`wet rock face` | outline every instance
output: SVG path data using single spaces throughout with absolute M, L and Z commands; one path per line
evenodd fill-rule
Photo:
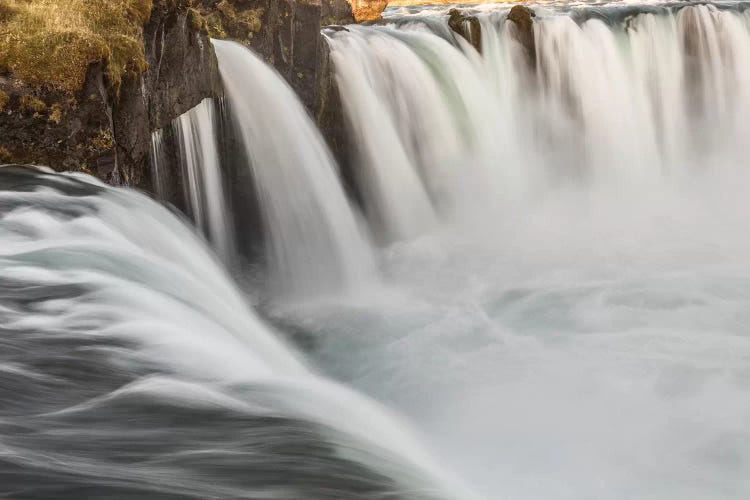
M 322 26 L 338 25 L 351 24 L 355 22 L 355 19 L 352 6 L 350 4 L 347 0 L 322 0 L 322 17 L 321 22 Z
M 279 72 L 292 86 L 308 109 L 313 113 L 318 90 L 317 85 L 324 43 L 320 35 L 320 27 L 331 24 L 346 24 L 354 22 L 351 8 L 346 0 L 203 0 L 199 10 L 212 37 L 233 40 L 245 45 L 261 56 Z
M 449 10 L 449 17 L 448 24 L 451 30 L 466 40 L 480 53 L 482 52 L 481 35 L 481 26 L 478 19 L 474 16 L 469 15 L 456 9 Z
M 105 83 L 103 65 L 95 65 L 89 68 L 84 88 L 79 96 L 75 97 L 59 91 L 41 91 L 9 76 L 0 77 L 0 96 L 4 96 L 0 110 L 0 163 L 20 163 L 48 165 L 60 170 L 84 171 L 105 178 L 113 172 L 115 166 L 114 139 L 108 93 Z
M 175 118 L 200 103 L 204 98 L 222 94 L 217 61 L 206 32 L 192 22 L 190 13 L 184 4 L 183 8 L 171 9 L 165 6 L 156 7 L 151 19 L 145 28 L 144 39 L 149 70 L 139 79 L 125 84 L 111 106 L 118 165 L 115 175 L 110 181 L 114 183 L 138 186 L 147 189 L 152 186 L 148 166 L 151 141 L 151 131 L 165 127 Z
M 108 81 L 105 63 L 89 66 L 82 91 L 57 90 L 43 86 L 32 86 L 7 74 L 0 73 L 0 163 L 27 163 L 47 165 L 55 169 L 86 172 L 110 183 L 134 186 L 151 191 L 149 161 L 151 132 L 167 127 L 173 119 L 195 106 L 204 98 L 221 95 L 221 86 L 216 59 L 209 36 L 232 39 L 243 43 L 261 55 L 281 73 L 295 90 L 312 114 L 316 115 L 323 94 L 328 95 L 332 89 L 320 87 L 326 48 L 320 34 L 322 25 L 353 23 L 354 19 L 348 0 L 154 0 L 152 14 L 143 29 L 143 44 L 148 69 L 139 76 L 123 80 L 118 88 Z
M 356 180 L 354 176 L 354 171 L 351 167 L 351 149 L 345 114 L 335 77 L 335 70 L 328 45 L 324 44 L 319 65 L 317 98 L 315 104 L 314 117 L 320 131 L 339 166 L 342 179 L 348 193 L 354 197 L 359 196 L 359 191 L 356 187 Z
M 524 49 L 529 66 L 532 68 L 536 66 L 536 53 L 534 32 L 533 25 L 533 19 L 536 15 L 534 11 L 523 5 L 516 5 L 509 12 L 507 19 L 511 24 L 515 37 Z

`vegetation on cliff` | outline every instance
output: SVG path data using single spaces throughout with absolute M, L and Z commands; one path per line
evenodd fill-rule
M 256 33 L 260 32 L 262 25 L 262 17 L 264 13 L 264 8 L 262 7 L 239 9 L 233 3 L 228 0 L 222 0 L 210 7 L 203 7 L 202 14 L 205 24 L 205 28 L 211 37 L 220 39 L 231 38 L 241 41 L 245 41 L 253 38 Z
M 111 86 L 118 87 L 125 76 L 137 76 L 147 69 L 143 40 L 143 26 L 150 18 L 153 0 L 0 0 L 0 74 L 7 73 L 31 85 L 72 92 L 79 91 L 83 86 L 89 65 L 105 60 L 108 79 Z

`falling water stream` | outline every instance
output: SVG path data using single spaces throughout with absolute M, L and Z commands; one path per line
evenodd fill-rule
M 310 371 L 300 357 L 255 316 L 218 261 L 188 227 L 162 207 L 142 195 L 101 185 L 86 177 L 65 176 L 16 167 L 0 168 L 0 233 L 4 238 L 0 254 L 0 315 L 3 335 L 0 365 L 0 492 L 18 498 L 283 498 L 453 498 L 465 495 L 417 444 L 406 425 L 373 402 Z
M 337 169 L 323 139 L 292 90 L 280 76 L 249 50 L 236 43 L 214 40 L 214 44 L 230 111 L 255 179 L 255 187 L 268 237 L 268 260 L 273 280 L 272 286 L 287 295 L 306 295 L 344 288 L 353 289 L 372 278 L 372 256 L 356 215 L 345 194 L 337 175 Z
M 459 499 L 746 499 L 750 494 L 750 217 L 750 11 L 746 3 L 549 3 L 534 4 L 532 46 L 507 19 L 509 5 L 463 7 L 481 24 L 481 53 L 448 27 L 448 6 L 388 8 L 381 23 L 326 31 L 352 154 L 339 165 L 289 86 L 256 56 L 236 43 L 215 41 L 228 116 L 262 214 L 263 228 L 247 227 L 225 198 L 223 153 L 210 100 L 176 121 L 180 155 L 202 211 L 204 241 L 168 211 L 139 193 L 103 186 L 86 177 L 10 167 L 0 170 L 0 494 L 20 498 L 110 498 Z M 263 232 L 269 280 L 258 280 L 260 320 L 214 253 L 235 237 L 222 213 L 239 218 L 234 230 Z M 352 170 L 359 207 L 342 186 L 340 169 Z M 162 158 L 164 133 L 154 134 L 153 157 Z
M 376 231 L 407 220 L 414 228 L 380 251 L 385 284 L 363 300 L 349 299 L 327 306 L 280 307 L 279 316 L 295 318 L 316 340 L 312 356 L 325 371 L 390 405 L 417 422 L 435 454 L 487 498 L 555 499 L 746 498 L 750 493 L 750 241 L 748 234 L 750 178 L 750 17 L 743 4 L 687 6 L 615 4 L 600 7 L 535 5 L 533 59 L 505 20 L 509 8 L 490 6 L 471 7 L 482 26 L 482 54 L 446 29 L 446 7 L 390 11 L 383 26 L 357 26 L 327 34 L 356 156 L 353 164 Z M 425 194 L 441 220 L 438 229 L 424 216 Z

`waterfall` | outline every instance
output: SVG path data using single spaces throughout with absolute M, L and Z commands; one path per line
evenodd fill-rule
M 396 408 L 420 424 L 440 458 L 487 498 L 581 499 L 746 498 L 750 495 L 750 436 L 746 424 L 750 411 L 748 315 L 750 311 L 750 239 L 748 232 L 750 177 L 750 3 L 726 2 L 705 5 L 692 2 L 541 2 L 527 5 L 537 14 L 527 26 L 509 21 L 509 5 L 460 6 L 467 16 L 476 16 L 482 32 L 481 53 L 448 27 L 449 6 L 391 8 L 382 23 L 326 31 L 354 157 L 351 162 L 370 222 L 397 241 L 380 252 L 384 291 L 375 299 L 288 314 L 283 320 L 319 339 L 309 355 L 332 374 Z
M 721 168 L 744 163 L 750 151 L 745 120 L 750 106 L 750 14 L 741 8 L 719 8 L 711 5 L 650 7 L 639 12 L 614 5 L 592 9 L 582 5 L 571 10 L 540 6 L 533 27 L 533 63 L 529 66 L 525 48 L 506 19 L 508 9 L 496 8 L 486 15 L 476 11 L 482 26 L 482 56 L 464 40 L 446 29 L 447 19 L 437 20 L 431 11 L 388 26 L 356 27 L 328 34 L 336 73 L 362 178 L 361 188 L 376 215 L 371 219 L 421 227 L 429 210 L 423 190 L 427 191 L 443 218 L 496 214 L 524 200 L 532 201 L 563 184 L 607 185 L 635 191 L 680 178 L 707 164 Z
M 0 168 L 0 271 L 0 309 L 4 348 L 0 353 L 0 424 L 2 491 L 23 492 L 24 498 L 58 497 L 77 490 L 97 497 L 272 498 L 458 498 L 464 495 L 418 445 L 408 429 L 379 405 L 308 370 L 298 354 L 256 317 L 220 265 L 193 232 L 165 209 L 135 191 L 113 189 L 82 175 L 66 176 L 13 167 Z
M 238 43 L 213 40 L 225 93 L 220 128 L 214 102 L 208 99 L 151 137 L 154 190 L 167 200 L 182 186 L 187 210 L 204 237 L 164 207 L 134 190 L 108 186 L 86 175 L 15 166 L 0 167 L 0 498 L 206 498 L 456 500 L 479 498 L 600 499 L 750 499 L 750 232 L 750 2 L 628 2 L 549 2 L 529 4 L 536 16 L 518 20 L 506 4 L 463 6 L 459 19 L 444 5 L 388 9 L 382 22 L 325 29 L 346 127 L 354 193 L 345 192 L 334 158 L 292 88 L 260 58 Z M 271 293 L 249 268 L 230 265 L 239 231 L 262 233 Z M 231 277 L 255 285 L 263 298 L 263 321 Z M 473 45 L 453 30 L 457 20 L 482 39 Z
M 235 246 L 233 234 L 233 219 L 224 190 L 218 135 L 218 123 L 214 99 L 204 99 L 200 104 L 175 119 L 171 125 L 171 131 L 175 137 L 181 182 L 186 211 L 211 244 L 214 250 L 225 264 L 231 265 L 235 259 Z M 165 130 L 158 130 L 152 133 L 150 158 L 155 195 L 162 200 L 170 200 L 169 183 L 174 181 L 167 170 L 167 161 L 164 145 Z
M 265 225 L 269 265 L 274 287 L 285 294 L 306 295 L 356 286 L 369 279 L 373 264 L 369 246 L 359 226 L 358 218 L 341 185 L 336 166 L 322 138 L 292 90 L 280 76 L 249 50 L 234 42 L 214 41 L 227 102 L 237 133 L 245 147 Z
M 233 251 L 231 213 L 228 209 L 224 193 L 217 136 L 218 122 L 215 117 L 216 113 L 213 100 L 205 99 L 199 105 L 177 118 L 174 125 L 178 137 L 180 162 L 183 175 L 185 194 L 192 215 L 198 226 L 207 236 L 218 254 L 224 262 L 231 262 Z
M 168 177 L 164 171 L 165 166 L 164 149 L 164 130 L 160 129 L 153 132 L 151 138 L 150 161 L 152 172 L 152 178 L 154 193 L 158 199 L 165 200 L 166 198 Z

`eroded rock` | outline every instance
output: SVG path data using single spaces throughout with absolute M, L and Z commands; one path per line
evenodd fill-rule
M 370 21 L 381 19 L 382 13 L 388 5 L 388 0 L 350 0 L 350 3 L 354 18 L 357 22 Z
M 203 99 L 220 91 L 217 65 L 206 31 L 195 28 L 195 24 L 189 21 L 189 0 L 155 0 L 151 16 L 143 29 L 143 47 L 148 70 L 138 76 L 128 75 L 115 85 L 104 61 L 88 66 L 82 88 L 78 92 L 56 86 L 25 82 L 8 72 L 0 76 L 0 96 L 4 95 L 0 109 L 0 162 L 48 165 L 57 170 L 83 171 L 111 183 L 150 188 L 150 177 L 148 165 L 151 131 L 164 126 L 172 119 L 196 105 Z
M 533 18 L 537 16 L 534 11 L 523 5 L 515 5 L 508 14 L 507 19 L 511 24 L 514 35 L 523 48 L 528 63 L 531 68 L 535 67 L 536 63 L 536 52 L 533 22 Z
M 448 24 L 451 30 L 465 39 L 480 53 L 482 52 L 481 27 L 479 20 L 474 16 L 469 15 L 456 9 L 449 10 L 449 17 Z

